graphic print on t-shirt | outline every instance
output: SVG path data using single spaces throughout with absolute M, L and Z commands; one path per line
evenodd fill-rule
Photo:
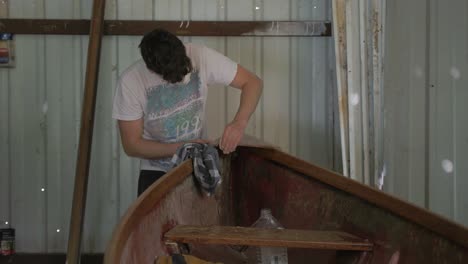
M 169 143 L 190 140 L 200 137 L 202 125 L 203 101 L 201 91 L 201 84 L 198 72 L 193 72 L 190 77 L 190 81 L 186 84 L 179 83 L 175 84 L 163 84 L 147 89 L 147 102 L 145 124 L 145 129 L 153 139 L 160 142 Z M 170 170 L 170 158 L 167 159 L 155 160 L 150 161 L 152 165 L 166 170 Z

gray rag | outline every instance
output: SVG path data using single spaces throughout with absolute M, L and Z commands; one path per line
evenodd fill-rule
M 221 182 L 221 177 L 219 171 L 219 156 L 217 150 L 212 146 L 208 144 L 196 143 L 187 143 L 178 148 L 172 159 L 173 167 L 177 166 L 185 160 L 191 158 L 193 161 L 194 176 L 203 191 L 209 196 L 214 194 L 216 188 Z

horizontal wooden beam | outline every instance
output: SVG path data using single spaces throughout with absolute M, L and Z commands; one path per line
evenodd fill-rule
M 295 36 L 316 37 L 331 36 L 331 23 L 328 21 L 161 21 L 139 20 L 106 20 L 104 26 L 104 35 L 136 35 L 141 36 L 155 28 L 163 28 L 179 36 Z M 0 33 L 29 34 L 76 35 L 88 35 L 90 28 L 90 20 L 68 20 L 46 19 L 0 19 Z

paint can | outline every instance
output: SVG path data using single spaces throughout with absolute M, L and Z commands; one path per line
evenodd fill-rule
M 14 65 L 14 58 L 15 60 L 14 51 L 14 47 L 13 34 L 7 33 L 0 33 L 0 67 L 13 67 Z
M 4 229 L 0 229 L 0 255 L 7 256 L 14 254 L 15 238 L 15 229 L 11 228 L 2 228 Z

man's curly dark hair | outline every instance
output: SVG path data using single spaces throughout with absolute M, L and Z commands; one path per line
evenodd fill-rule
M 148 69 L 162 76 L 163 79 L 171 83 L 176 83 L 182 81 L 185 76 L 193 70 L 190 58 L 187 56 L 185 47 L 181 40 L 171 33 L 163 29 L 155 29 L 144 36 L 139 46 L 142 57 Z

